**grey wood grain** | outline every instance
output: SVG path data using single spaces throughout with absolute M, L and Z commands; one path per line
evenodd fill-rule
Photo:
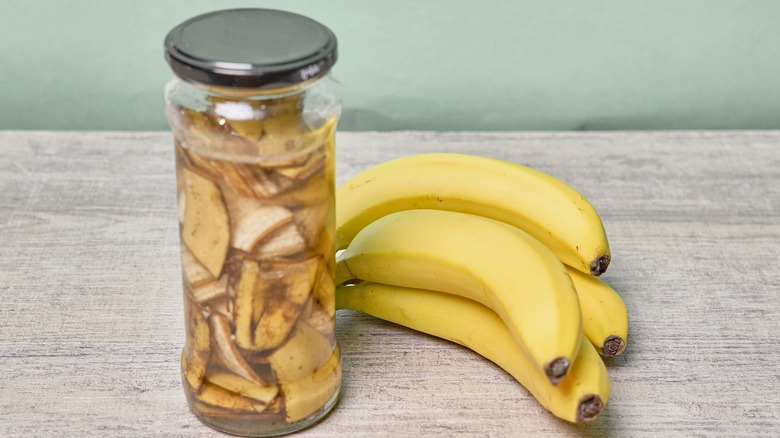
M 629 345 L 624 355 L 608 362 L 613 394 L 598 421 L 582 426 L 568 425 L 544 411 L 509 375 L 467 349 L 353 312 L 339 311 L 337 329 L 345 367 L 343 394 L 335 412 L 302 436 L 768 436 L 780 434 L 780 147 L 780 132 L 715 132 L 515 133 L 343 133 L 338 136 L 338 182 L 386 159 L 419 152 L 448 151 L 493 156 L 529 165 L 567 181 L 589 198 L 602 215 L 611 243 L 614 260 L 604 278 L 622 294 L 630 311 Z M 171 137 L 166 132 L 0 132 L 0 436 L 209 436 L 220 435 L 199 423 L 187 410 L 179 380 L 179 352 L 184 340 Z

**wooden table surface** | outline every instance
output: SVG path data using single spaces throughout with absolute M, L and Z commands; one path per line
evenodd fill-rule
M 338 312 L 337 334 L 343 352 L 344 380 L 341 400 L 333 413 L 302 436 L 678 436 L 780 436 L 780 132 L 730 132 L 502 133 L 342 133 L 338 134 L 338 183 L 373 164 L 407 154 L 434 151 L 465 152 L 508 159 L 554 174 L 580 190 L 600 212 L 610 239 L 614 259 L 604 278 L 621 293 L 629 309 L 630 329 L 626 354 L 608 363 L 612 386 L 611 398 L 598 420 L 583 426 L 569 425 L 546 412 L 505 371 L 464 348 L 353 312 Z M 171 134 L 165 132 L 0 132 L 0 437 L 55 436 L 216 436 L 188 412 L 179 380 L 179 354 L 184 340 Z

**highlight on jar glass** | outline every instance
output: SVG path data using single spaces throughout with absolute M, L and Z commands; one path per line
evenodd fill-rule
M 269 9 L 233 9 L 197 16 L 175 27 L 165 39 L 166 58 L 175 75 L 165 89 L 166 114 L 174 135 L 186 340 L 181 357 L 182 384 L 190 410 L 206 424 L 221 431 L 243 436 L 272 436 L 292 432 L 311 425 L 327 414 L 337 402 L 341 381 L 341 359 L 335 336 L 334 235 L 334 179 L 335 129 L 341 109 L 336 84 L 329 71 L 336 59 L 336 37 L 326 26 L 301 15 Z

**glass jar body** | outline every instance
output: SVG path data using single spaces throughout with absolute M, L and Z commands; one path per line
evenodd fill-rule
M 292 432 L 312 424 L 329 412 L 336 402 L 341 384 L 341 358 L 335 336 L 334 237 L 335 223 L 335 127 L 341 112 L 336 83 L 328 76 L 293 86 L 259 89 L 210 87 L 174 78 L 166 86 L 166 113 L 174 135 L 185 320 L 185 343 L 181 358 L 183 388 L 191 410 L 206 424 L 229 433 L 247 436 L 271 436 Z

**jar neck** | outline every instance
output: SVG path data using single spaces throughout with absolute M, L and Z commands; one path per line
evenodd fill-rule
M 285 84 L 274 87 L 250 88 L 216 86 L 199 82 L 193 81 L 177 76 L 177 79 L 193 86 L 211 95 L 218 96 L 223 96 L 229 98 L 237 98 L 248 99 L 257 98 L 262 99 L 292 97 L 302 94 L 312 86 L 329 75 L 327 75 L 294 84 Z

